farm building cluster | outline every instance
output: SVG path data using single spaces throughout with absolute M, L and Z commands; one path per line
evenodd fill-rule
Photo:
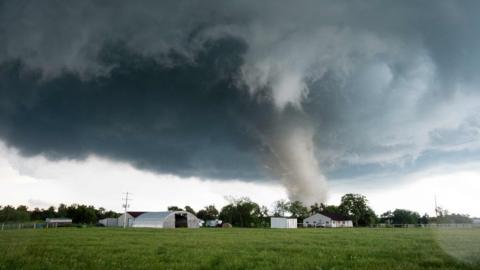
M 110 227 L 154 228 L 198 228 L 204 225 L 208 227 L 217 227 L 222 226 L 221 220 L 210 220 L 204 221 L 198 218 L 194 214 L 184 211 L 143 212 L 128 211 L 117 218 L 107 218 L 99 221 L 103 226 Z M 303 220 L 302 227 L 323 227 L 328 228 L 353 227 L 353 222 L 350 220 L 339 214 L 323 213 L 317 213 Z M 298 228 L 297 218 L 277 217 L 271 217 L 271 228 L 282 228 L 287 229 L 294 228 Z
M 349 227 L 353 227 L 353 222 L 347 218 L 339 214 L 325 213 L 317 213 L 303 220 L 303 227 L 321 227 L 330 228 Z M 276 217 L 271 217 L 271 228 L 297 228 L 298 226 L 296 218 Z
M 164 211 L 162 212 L 127 212 L 123 214 L 118 218 L 108 218 L 98 221 L 106 227 L 122 227 L 145 228 L 199 228 L 203 222 L 194 215 L 185 211 Z

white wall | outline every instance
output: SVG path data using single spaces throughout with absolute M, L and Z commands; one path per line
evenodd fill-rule
M 134 219 L 131 215 L 127 213 L 127 227 L 131 227 L 133 223 Z M 124 218 L 125 214 L 122 214 L 118 219 L 118 225 L 119 227 L 123 227 L 124 225 Z
M 353 227 L 353 223 L 351 220 L 341 221 L 337 221 L 333 220 L 330 218 L 321 214 L 315 214 L 303 220 L 303 226 L 308 227 L 308 226 L 323 227 Z
M 99 224 L 100 223 L 107 227 L 117 227 L 118 225 L 118 218 L 107 218 L 99 220 Z
M 295 218 L 290 218 L 292 219 L 287 219 L 287 228 L 296 228 L 298 227 L 297 223 L 297 219 Z
M 297 219 L 295 218 L 274 217 L 271 217 L 271 228 L 297 228 Z
M 311 216 L 303 220 L 303 224 L 306 228 L 308 226 L 312 226 L 319 227 L 317 226 L 329 227 L 331 226 L 331 222 L 332 222 L 331 218 L 328 217 L 317 213 L 317 214 Z

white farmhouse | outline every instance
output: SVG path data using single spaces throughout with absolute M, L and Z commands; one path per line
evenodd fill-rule
M 306 227 L 329 227 L 333 228 L 342 227 L 353 227 L 353 222 L 350 220 L 339 214 L 325 213 L 317 213 L 303 220 L 303 226 Z
M 275 217 L 271 217 L 271 228 L 297 228 L 297 219 L 295 218 Z

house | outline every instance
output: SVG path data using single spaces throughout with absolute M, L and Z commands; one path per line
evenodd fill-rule
M 277 217 L 271 217 L 271 228 L 297 228 L 297 219 L 295 218 Z
M 342 215 L 333 213 L 317 213 L 303 220 L 303 223 L 304 227 L 329 227 L 333 228 L 340 227 L 353 227 L 353 222 L 347 218 Z
M 184 211 L 166 211 L 164 212 L 145 212 L 141 214 L 134 218 L 131 227 L 140 228 L 199 228 L 200 220 L 196 216 L 191 213 Z

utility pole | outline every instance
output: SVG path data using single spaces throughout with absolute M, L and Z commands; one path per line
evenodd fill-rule
M 123 194 L 125 194 L 125 198 L 121 198 L 124 200 L 123 209 L 124 207 L 124 218 L 123 227 L 126 228 L 128 224 L 127 223 L 127 209 L 128 209 L 130 205 L 127 203 L 133 199 L 129 199 L 129 195 L 132 195 L 132 193 L 127 192 Z
M 435 213 L 437 218 L 438 218 L 440 210 L 437 204 L 437 197 L 435 193 L 434 197 L 435 203 Z M 441 213 L 440 214 L 441 216 Z

